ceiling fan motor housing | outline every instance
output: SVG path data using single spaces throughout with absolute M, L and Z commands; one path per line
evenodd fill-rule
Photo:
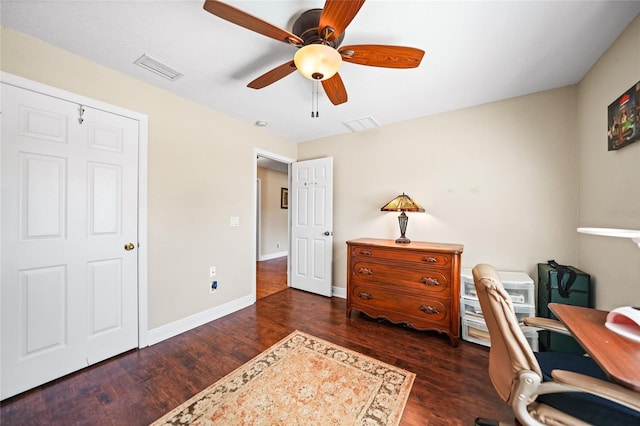
M 292 27 L 292 33 L 296 35 L 302 39 L 304 43 L 300 47 L 312 44 L 323 44 L 335 48 L 339 47 L 344 37 L 344 31 L 339 37 L 332 41 L 328 41 L 321 36 L 320 30 L 329 31 L 334 31 L 331 28 L 323 29 L 318 28 L 323 9 L 311 9 L 304 12 L 297 18 Z

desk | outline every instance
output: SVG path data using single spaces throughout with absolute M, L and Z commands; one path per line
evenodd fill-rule
M 604 326 L 608 312 L 584 307 L 554 303 L 549 303 L 548 307 L 567 328 L 586 351 L 603 370 L 611 381 L 636 391 L 640 392 L 640 344 L 617 334 Z

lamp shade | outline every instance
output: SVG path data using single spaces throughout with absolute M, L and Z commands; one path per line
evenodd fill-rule
M 339 52 L 331 46 L 320 44 L 310 44 L 300 48 L 296 53 L 294 57 L 294 62 L 298 71 L 308 79 L 320 81 L 328 79 L 334 76 L 340 68 L 342 62 L 342 58 Z
M 403 194 L 396 197 L 381 208 L 381 211 L 398 211 L 421 212 L 425 212 L 424 208 L 415 202 L 410 196 Z

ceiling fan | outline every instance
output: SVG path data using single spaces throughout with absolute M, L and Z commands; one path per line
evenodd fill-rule
M 335 105 L 343 104 L 349 99 L 343 82 L 337 71 L 343 61 L 368 66 L 392 68 L 418 68 L 424 54 L 422 50 L 410 47 L 369 44 L 339 47 L 344 37 L 345 30 L 366 0 L 326 0 L 323 9 L 312 9 L 305 12 L 295 21 L 291 32 L 284 30 L 219 0 L 206 0 L 203 7 L 207 11 L 223 19 L 263 35 L 299 48 L 293 59 L 265 73 L 248 84 L 250 88 L 261 89 L 281 79 L 297 70 L 311 80 L 320 81 L 330 101 Z

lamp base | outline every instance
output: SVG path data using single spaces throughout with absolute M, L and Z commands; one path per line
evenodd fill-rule
M 397 239 L 396 238 L 395 243 L 403 244 L 407 244 L 411 242 L 410 241 L 405 235 L 406 230 L 408 222 L 408 218 L 404 211 L 402 211 L 400 215 L 398 217 L 401 236 Z

